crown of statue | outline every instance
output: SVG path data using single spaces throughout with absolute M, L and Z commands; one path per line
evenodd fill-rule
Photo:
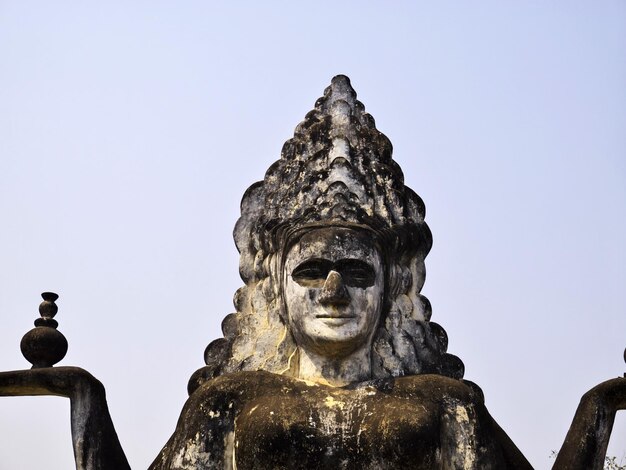
M 410 235 L 411 243 L 425 254 L 429 251 L 433 239 L 424 221 L 425 207 L 419 196 L 404 184 L 403 174 L 398 164 L 392 160 L 392 146 L 388 138 L 376 129 L 374 119 L 365 110 L 346 76 L 339 75 L 334 77 L 315 107 L 296 128 L 294 136 L 284 144 L 280 159 L 269 168 L 263 181 L 250 187 L 242 199 L 242 216 L 235 230 L 235 238 L 240 251 L 245 251 L 249 245 L 248 233 L 258 231 L 272 232 L 288 226 L 292 229 L 316 224 L 359 225 L 381 233 L 402 230 Z

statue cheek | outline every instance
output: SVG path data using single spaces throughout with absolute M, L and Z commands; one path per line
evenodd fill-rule
M 285 288 L 285 303 L 287 311 L 287 315 L 292 325 L 297 324 L 311 311 L 316 297 L 314 290 L 297 285 L 291 284 Z

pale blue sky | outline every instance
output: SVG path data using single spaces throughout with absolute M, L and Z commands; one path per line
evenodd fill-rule
M 335 74 L 347 74 L 368 111 L 391 141 L 407 182 L 424 199 L 434 239 L 423 292 L 433 303 L 433 320 L 443 325 L 450 336 L 450 351 L 465 360 L 466 377 L 482 386 L 491 413 L 538 469 L 550 467 L 549 452 L 560 447 L 581 395 L 594 384 L 626 372 L 622 356 L 626 341 L 626 8 L 624 1 L 328 2 L 150 2 L 0 1 L 0 316 L 0 371 L 27 367 L 18 349 L 21 336 L 33 326 L 42 290 L 60 294 L 58 320 L 71 348 L 62 364 L 84 366 L 105 384 L 114 422 L 133 469 L 146 468 L 172 433 L 186 396 L 187 377 L 202 364 L 204 346 L 219 335 L 221 318 L 232 311 L 232 295 L 239 286 L 238 259 L 231 235 L 244 189 L 260 178 Z M 67 401 L 59 398 L 0 399 L 0 470 L 73 468 Z M 611 451 L 619 456 L 626 454 L 626 418 L 619 415 Z

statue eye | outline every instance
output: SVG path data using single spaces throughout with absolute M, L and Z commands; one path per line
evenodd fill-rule
M 340 273 L 345 284 L 354 287 L 365 288 L 374 285 L 376 276 L 376 272 L 373 266 L 364 261 L 356 259 L 348 259 L 344 260 L 341 260 L 336 263 L 334 268 Z
M 295 268 L 291 274 L 293 280 L 305 287 L 323 287 L 325 281 L 334 264 L 331 261 L 322 259 L 311 259 L 302 263 Z

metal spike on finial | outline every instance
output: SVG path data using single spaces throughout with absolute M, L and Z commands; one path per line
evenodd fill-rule
M 36 368 L 51 367 L 63 359 L 67 353 L 68 343 L 63 334 L 57 330 L 58 322 L 53 319 L 59 309 L 55 302 L 59 297 L 56 293 L 48 292 L 40 294 L 44 300 L 39 306 L 39 312 L 41 317 L 35 320 L 35 328 L 26 333 L 22 339 L 20 345 L 22 353 L 27 360 L 32 364 L 32 368 Z

